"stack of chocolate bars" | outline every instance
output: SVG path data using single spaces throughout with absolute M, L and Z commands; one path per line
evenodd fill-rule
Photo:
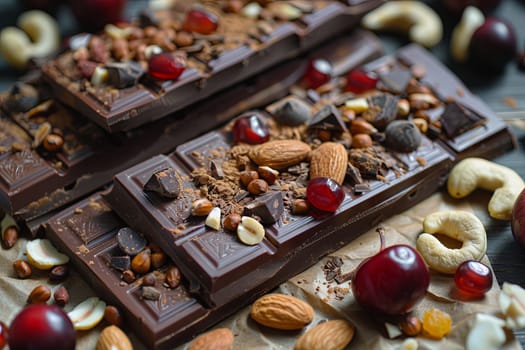
M 183 342 L 221 320 L 387 218 L 425 199 L 442 185 L 453 163 L 467 156 L 493 157 L 513 147 L 506 125 L 425 49 L 412 44 L 389 56 L 381 57 L 381 45 L 373 34 L 355 29 L 361 17 L 381 1 L 291 1 L 269 2 L 257 10 L 231 9 L 220 1 L 196 3 L 167 10 L 144 11 L 136 21 L 124 27 L 108 26 L 102 34 L 79 34 L 70 39 L 68 49 L 43 66 L 40 78 L 16 84 L 2 96 L 0 127 L 0 203 L 3 210 L 14 217 L 21 228 L 32 236 L 43 234 L 68 255 L 86 280 L 90 281 L 102 299 L 122 309 L 127 324 L 148 348 L 168 348 Z M 143 247 L 152 254 L 161 248 L 166 257 L 145 272 L 133 271 L 130 262 L 135 254 L 124 251 L 120 237 L 126 232 L 144 239 Z M 318 177 L 337 184 L 344 194 L 341 205 L 322 211 L 308 200 L 309 182 Z M 147 289 L 141 278 L 154 269 L 159 280 Z

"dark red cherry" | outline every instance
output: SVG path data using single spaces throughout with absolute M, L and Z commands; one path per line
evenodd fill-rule
M 400 315 L 411 311 L 424 297 L 430 282 L 429 271 L 421 255 L 413 248 L 407 245 L 395 245 L 386 248 L 362 263 L 357 269 L 351 281 L 351 286 L 355 299 L 364 309 L 377 313 L 391 315 Z
M 332 74 L 332 65 L 327 60 L 321 59 L 315 59 L 310 61 L 305 73 L 304 78 L 306 85 L 310 88 L 314 89 L 330 81 Z
M 235 142 L 241 142 L 251 144 L 258 144 L 263 143 L 269 140 L 269 132 L 268 128 L 264 122 L 258 114 L 249 112 L 238 117 L 235 122 L 232 129 L 233 137 Z
M 211 13 L 201 9 L 191 9 L 186 15 L 183 26 L 183 30 L 190 32 L 196 32 L 202 34 L 210 34 L 214 32 L 218 26 L 218 17 Z
M 362 68 L 357 68 L 350 71 L 347 75 L 347 81 L 345 89 L 347 91 L 359 94 L 371 90 L 375 89 L 378 81 L 377 77 L 371 73 L 365 72 Z
M 483 296 L 492 287 L 493 281 L 493 276 L 489 267 L 478 261 L 470 260 L 461 264 L 458 268 L 455 273 L 454 279 L 456 287 L 462 292 L 472 296 L 479 297 Z
M 480 27 L 475 30 L 472 36 L 469 48 L 469 58 L 482 69 L 496 71 L 502 70 L 506 64 L 515 59 L 517 51 L 517 42 L 515 32 L 511 24 L 503 19 L 492 17 L 488 17 Z
M 167 80 L 174 80 L 178 78 L 183 72 L 186 66 L 184 57 L 176 54 L 170 53 L 161 53 L 151 57 L 148 61 L 148 73 L 153 77 L 158 79 Z
M 314 207 L 322 211 L 329 212 L 334 212 L 338 209 L 345 197 L 344 189 L 333 179 L 326 177 L 318 177 L 311 180 L 308 185 L 306 194 L 309 203 Z

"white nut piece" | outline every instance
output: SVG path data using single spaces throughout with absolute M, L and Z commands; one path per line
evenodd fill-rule
M 263 239 L 265 235 L 265 230 L 262 224 L 254 218 L 246 216 L 243 216 L 240 223 L 237 228 L 237 235 L 240 241 L 248 245 L 254 245 L 260 243 Z
M 486 253 L 487 242 L 486 233 L 482 223 L 474 214 L 464 211 L 441 211 L 429 215 L 424 218 L 423 225 L 423 233 L 420 234 L 416 242 L 416 247 L 427 264 L 433 269 L 440 272 L 448 274 L 454 274 L 458 267 L 464 262 L 468 260 L 480 260 Z M 455 249 L 447 247 L 433 235 L 438 233 L 462 242 L 461 248 Z
M 469 47 L 472 36 L 476 29 L 480 27 L 485 22 L 485 17 L 481 10 L 473 6 L 468 6 L 464 11 L 461 19 L 457 26 L 454 29 L 451 36 L 450 49 L 452 58 L 459 62 L 463 62 L 467 61 L 469 53 Z
M 518 329 L 525 328 L 525 290 L 521 286 L 505 282 L 504 281 L 499 297 L 499 303 L 502 313 L 505 318 L 507 328 Z
M 106 305 L 106 303 L 97 297 L 90 297 L 79 304 L 67 313 L 73 324 L 75 330 L 87 330 L 93 328 L 101 322 L 103 318 Z
M 220 230 L 221 228 L 221 212 L 220 208 L 216 207 L 214 207 L 207 216 L 205 221 L 205 225 L 215 230 Z
M 480 188 L 485 190 L 494 191 L 493 195 L 488 204 L 488 210 L 491 217 L 502 220 L 510 220 L 514 204 L 518 196 L 525 186 L 523 179 L 513 170 L 509 168 L 481 158 L 473 158 L 464 159 L 454 166 L 449 175 L 447 183 L 448 193 L 455 198 L 462 198 L 472 193 L 475 189 Z
M 414 42 L 429 48 L 434 46 L 440 42 L 443 36 L 443 24 L 438 14 L 431 8 L 422 2 L 406 0 L 408 1 L 389 1 L 365 16 L 362 21 L 362 25 L 369 30 L 380 31 L 396 31 L 404 34 L 408 33 L 409 39 Z
M 476 315 L 473 321 L 468 335 L 466 341 L 466 350 L 499 350 L 506 340 L 505 332 L 503 329 L 505 322 L 499 318 L 491 315 L 481 313 Z
M 17 23 L 18 27 L 7 27 L 0 32 L 0 52 L 8 63 L 19 69 L 25 68 L 29 59 L 37 57 L 45 57 L 56 51 L 59 47 L 60 41 L 60 37 L 58 25 L 54 18 L 42 11 L 38 10 L 32 10 L 23 13 L 19 18 Z

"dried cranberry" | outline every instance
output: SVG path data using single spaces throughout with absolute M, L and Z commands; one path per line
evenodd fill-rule
M 203 10 L 199 9 L 191 9 L 186 15 L 183 26 L 183 30 L 190 32 L 196 32 L 202 34 L 211 34 L 217 29 L 218 25 L 218 17 L 213 14 Z
M 171 53 L 162 53 L 153 56 L 149 59 L 148 64 L 148 73 L 153 77 L 158 79 L 167 80 L 175 80 L 182 74 L 185 69 L 185 60 L 182 56 Z
M 347 75 L 347 81 L 345 89 L 347 91 L 355 93 L 362 93 L 371 90 L 375 89 L 378 81 L 378 78 L 360 68 L 357 68 L 350 71 Z
M 316 59 L 311 61 L 310 61 L 304 76 L 304 81 L 309 87 L 314 89 L 330 81 L 332 73 L 332 65 L 327 61 L 323 59 Z
M 343 188 L 333 179 L 326 177 L 318 177 L 311 180 L 307 187 L 307 199 L 311 205 L 320 210 L 328 212 L 335 212 L 339 207 L 344 199 L 345 196 Z
M 466 261 L 459 266 L 455 273 L 454 280 L 457 288 L 462 292 L 472 296 L 479 297 L 483 296 L 492 287 L 493 279 L 491 269 L 479 261 L 472 260 Z
M 269 137 L 269 131 L 266 125 L 260 117 L 256 114 L 252 113 L 248 113 L 248 114 L 240 116 L 235 122 L 232 130 L 235 143 L 236 142 L 242 142 L 250 144 L 259 144 L 268 141 Z

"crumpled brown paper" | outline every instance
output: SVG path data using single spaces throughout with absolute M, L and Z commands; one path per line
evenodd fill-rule
M 312 267 L 279 286 L 276 291 L 297 296 L 307 301 L 314 307 L 315 317 L 312 323 L 303 331 L 279 331 L 260 326 L 249 317 L 249 305 L 216 326 L 230 328 L 235 336 L 233 349 L 251 349 L 255 350 L 292 349 L 296 340 L 302 333 L 323 320 L 345 318 L 352 322 L 356 327 L 355 336 L 347 349 L 400 349 L 402 339 L 389 339 L 385 330 L 383 321 L 374 318 L 355 303 L 348 282 L 338 285 L 334 282 L 327 283 L 323 267 L 330 257 L 326 257 Z M 495 313 L 498 308 L 497 299 L 499 288 L 496 282 L 484 299 L 469 301 L 455 301 L 452 276 L 432 273 L 429 293 L 414 311 L 420 316 L 425 310 L 433 306 L 449 313 L 453 320 L 453 329 L 447 337 L 439 341 L 418 337 L 419 349 L 463 349 L 468 329 L 469 320 L 476 312 Z M 414 245 L 417 235 L 422 231 L 422 220 L 426 215 L 440 210 L 455 209 L 468 210 L 475 213 L 485 225 L 489 219 L 486 210 L 486 194 L 472 201 L 454 201 L 445 194 L 437 193 L 415 207 L 380 224 L 385 229 L 386 246 L 401 243 Z M 23 280 L 16 278 L 12 269 L 12 262 L 17 258 L 23 258 L 25 240 L 21 239 L 12 250 L 0 251 L 0 305 L 1 319 L 9 323 L 24 304 L 28 294 L 38 283 L 45 283 L 56 289 L 60 284 L 50 284 L 47 278 L 47 272 L 35 270 L 31 279 Z M 346 246 L 332 254 L 343 259 L 342 271 L 350 271 L 365 258 L 373 255 L 379 251 L 380 242 L 375 227 Z M 64 283 L 71 295 L 71 301 L 66 307 L 66 311 L 87 298 L 96 294 L 75 270 Z M 91 331 L 79 332 L 77 349 L 94 349 L 99 333 L 105 324 L 101 324 Z M 504 349 L 521 349 L 520 345 L 510 333 Z M 135 336 L 130 335 L 136 349 L 144 348 Z M 176 348 L 181 350 L 187 348 L 186 344 Z M 485 257 L 485 263 L 489 263 Z

